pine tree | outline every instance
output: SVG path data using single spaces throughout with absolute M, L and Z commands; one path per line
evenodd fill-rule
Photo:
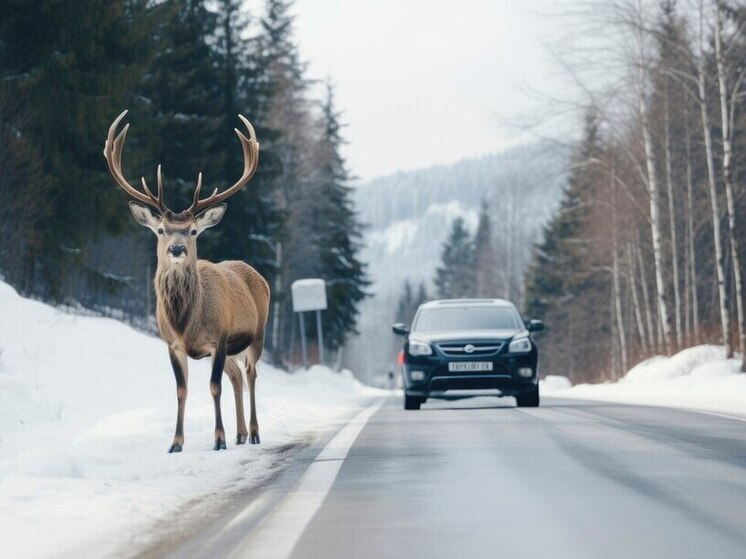
M 498 267 L 488 202 L 484 199 L 481 205 L 477 230 L 475 234 L 474 249 L 475 296 L 482 297 L 498 297 Z
M 102 136 L 112 118 L 126 106 L 135 109 L 144 103 L 130 93 L 136 90 L 153 54 L 149 39 L 154 25 L 148 0 L 81 0 L 77 2 L 48 2 L 41 0 L 11 0 L 5 4 L 0 25 L 0 71 L 3 77 L 14 76 L 14 80 L 5 80 L 10 95 L 24 101 L 26 107 L 33 107 L 17 128 L 42 155 L 41 170 L 47 187 L 43 197 L 54 210 L 38 229 L 38 258 L 24 267 L 30 270 L 28 283 L 34 292 L 57 300 L 76 295 L 82 286 L 106 283 L 106 277 L 92 266 L 89 259 L 91 243 L 100 235 L 115 234 L 122 232 L 127 216 L 121 207 L 121 195 L 108 183 L 101 155 Z M 129 146 L 136 161 L 136 141 Z
M 203 171 L 206 181 L 219 183 L 222 179 L 226 151 L 217 139 L 231 135 L 231 127 L 227 127 L 215 99 L 219 97 L 217 57 L 212 45 L 218 23 L 217 15 L 207 9 L 203 0 L 167 0 L 157 6 L 159 25 L 154 38 L 158 53 L 143 85 L 143 94 L 150 100 L 152 129 L 157 143 L 150 152 L 153 164 L 160 163 L 163 167 L 167 204 L 177 212 L 186 207 L 191 200 L 198 172 Z M 234 145 L 232 151 L 241 151 Z M 205 244 L 208 253 L 210 242 Z
M 421 282 L 418 289 L 417 295 L 415 300 L 418 308 L 422 304 L 426 303 L 430 298 L 428 293 L 424 282 Z
M 4 280 L 10 283 L 23 293 L 28 294 L 31 288 L 29 284 L 33 270 L 28 269 L 38 256 L 39 226 L 50 214 L 53 208 L 45 196 L 47 187 L 46 179 L 42 171 L 42 159 L 40 154 L 24 135 L 18 135 L 18 124 L 23 122 L 29 109 L 22 107 L 21 100 L 12 97 L 5 88 L 0 87 L 0 168 L 0 270 Z
M 277 225 L 275 246 L 282 255 L 277 272 L 281 277 L 271 283 L 280 285 L 280 302 L 282 307 L 275 336 L 280 346 L 290 349 L 288 342 L 293 324 L 289 293 L 291 283 L 296 279 L 321 276 L 318 230 L 314 228 L 315 219 L 310 209 L 318 197 L 312 186 L 312 177 L 315 172 L 311 158 L 315 137 L 307 93 L 308 83 L 304 76 L 305 66 L 300 60 L 295 41 L 291 3 L 283 0 L 267 0 L 264 16 L 260 20 L 261 31 L 252 44 L 245 90 L 257 108 L 257 119 L 267 130 L 256 130 L 261 135 L 262 161 L 260 167 L 268 186 L 267 197 L 275 206 L 281 219 Z
M 535 246 L 532 263 L 527 274 L 526 310 L 529 316 L 546 319 L 547 331 L 542 341 L 548 363 L 560 373 L 576 379 L 579 371 L 587 371 L 588 367 L 580 368 L 574 364 L 580 341 L 599 340 L 599 319 L 609 308 L 601 303 L 608 300 L 608 277 L 590 272 L 594 267 L 590 251 L 592 236 L 590 217 L 593 201 L 599 199 L 598 189 L 602 183 L 598 166 L 588 163 L 601 159 L 602 153 L 597 120 L 593 112 L 586 116 L 585 135 L 574 157 L 571 174 L 558 211 L 544 230 L 543 240 Z M 584 359 L 589 363 L 599 356 L 600 352 Z M 586 344 L 583 355 L 590 346 Z
M 411 283 L 409 280 L 405 280 L 401 295 L 398 302 L 395 317 L 395 322 L 399 323 L 410 324 L 414 315 L 412 311 L 414 304 L 414 295 Z
M 441 255 L 441 264 L 436 271 L 435 283 L 437 296 L 441 298 L 452 298 L 471 297 L 475 295 L 476 284 L 474 270 L 474 243 L 469 232 L 466 228 L 463 218 L 459 217 L 453 220 L 448 239 L 444 244 Z
M 347 184 L 349 177 L 340 151 L 343 141 L 339 116 L 334 105 L 333 89 L 327 85 L 327 95 L 322 107 L 322 113 L 319 127 L 321 134 L 317 144 L 316 179 L 318 183 L 313 190 L 318 192 L 319 198 L 314 206 L 315 226 L 317 232 L 321 274 L 327 283 L 328 310 L 324 315 L 325 344 L 334 351 L 343 344 L 347 334 L 354 333 L 359 304 L 366 295 L 365 289 L 370 283 L 366 276 L 363 263 L 359 260 L 362 232 L 351 198 L 350 188 Z
M 272 195 L 277 173 L 270 170 L 268 148 L 271 144 L 265 123 L 267 116 L 261 114 L 258 101 L 250 96 L 249 92 L 256 93 L 258 86 L 266 77 L 254 73 L 259 69 L 254 65 L 256 42 L 245 39 L 250 21 L 239 0 L 221 0 L 217 3 L 218 15 L 218 27 L 216 49 L 218 73 L 217 85 L 219 92 L 217 99 L 219 104 L 223 133 L 217 142 L 219 150 L 225 154 L 219 180 L 223 185 L 233 184 L 243 167 L 242 154 L 234 134 L 229 133 L 237 124 L 237 114 L 241 113 L 257 124 L 255 128 L 261 148 L 259 169 L 249 185 L 233 199 L 222 225 L 219 235 L 215 236 L 212 247 L 216 259 L 239 259 L 247 261 L 257 268 L 272 284 L 275 273 L 275 244 L 281 225 L 281 218 Z
M 427 292 L 424 283 L 420 283 L 416 293 L 415 293 L 410 280 L 405 280 L 401 295 L 397 305 L 395 318 L 395 322 L 400 322 L 406 325 L 412 325 L 417 310 L 421 304 L 427 302 L 428 298 Z

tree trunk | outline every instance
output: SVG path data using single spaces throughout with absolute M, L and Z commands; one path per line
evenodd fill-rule
M 639 242 L 639 235 L 636 250 L 642 290 L 643 300 L 647 325 L 648 337 L 648 341 L 651 352 L 656 352 L 658 348 L 656 340 L 656 328 L 651 307 L 647 279 L 642 252 Z
M 612 265 L 613 287 L 613 295 L 618 335 L 619 351 L 621 360 L 622 374 L 626 374 L 628 369 L 627 354 L 627 343 L 622 312 L 622 307 L 619 264 L 617 222 L 615 193 L 616 189 L 614 169 L 611 170 L 612 201 L 611 207 L 612 217 Z
M 744 321 L 744 309 L 742 293 L 742 283 L 740 259 L 740 248 L 736 228 L 736 216 L 732 170 L 732 135 L 729 124 L 729 105 L 724 62 L 722 53 L 719 0 L 715 0 L 714 4 L 715 28 L 715 47 L 718 75 L 721 116 L 722 143 L 723 147 L 722 169 L 727 201 L 727 209 L 728 229 L 734 278 L 738 329 L 739 350 L 742 361 L 742 371 L 746 371 L 746 329 Z M 731 102 L 735 102 L 735 99 L 731 98 Z
M 687 318 L 691 320 L 691 327 L 690 331 L 694 344 L 699 344 L 699 318 L 698 289 L 696 271 L 696 255 L 694 237 L 694 228 L 693 189 L 691 157 L 691 139 L 689 127 L 689 117 L 688 110 L 685 114 L 686 156 L 687 204 L 688 270 L 691 306 L 691 315 Z
M 606 380 L 613 382 L 619 379 L 622 375 L 620 369 L 618 356 L 619 352 L 618 343 L 619 339 L 618 332 L 618 324 L 616 318 L 617 314 L 615 304 L 615 291 L 614 284 L 612 281 L 610 297 L 609 299 L 610 309 L 611 327 L 609 328 L 610 338 L 610 369 Z
M 637 285 L 635 277 L 635 265 L 630 242 L 628 238 L 626 245 L 627 264 L 628 274 L 628 282 L 631 290 L 634 314 L 643 355 L 647 357 L 649 354 L 648 349 L 648 345 L 644 326 L 643 317 Z
M 728 297 L 725 278 L 724 261 L 721 238 L 721 221 L 715 174 L 711 132 L 707 107 L 707 98 L 705 68 L 704 37 L 702 3 L 700 2 L 699 40 L 700 46 L 698 65 L 698 80 L 699 100 L 702 122 L 708 174 L 708 185 L 711 204 L 717 278 L 722 334 L 727 359 L 733 357 L 733 352 L 730 340 L 730 320 L 728 308 Z
M 671 156 L 669 100 L 668 89 L 668 80 L 666 79 L 665 91 L 664 126 L 665 160 L 665 165 L 668 201 L 670 233 L 672 274 L 674 298 L 674 309 L 676 337 L 676 345 L 679 350 L 683 347 L 682 308 L 681 301 L 679 279 L 678 245 L 677 238 L 676 220 Z
M 671 346 L 671 331 L 668 308 L 666 298 L 666 291 L 663 270 L 661 239 L 661 223 L 659 211 L 659 196 L 656 172 L 656 161 L 650 128 L 645 82 L 646 82 L 645 69 L 646 59 L 644 47 L 642 12 L 641 1 L 638 5 L 639 16 L 638 35 L 639 60 L 638 79 L 639 108 L 645 153 L 650 207 L 651 234 L 654 260 L 656 292 L 656 296 L 664 347 L 664 352 L 669 353 Z

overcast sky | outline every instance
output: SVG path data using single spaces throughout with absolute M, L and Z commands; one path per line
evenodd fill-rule
M 346 124 L 345 135 L 349 143 L 345 153 L 351 171 L 363 179 L 402 170 L 425 167 L 500 150 L 526 140 L 526 135 L 506 124 L 534 111 L 539 100 L 531 89 L 551 90 L 551 81 L 557 73 L 545 44 L 559 24 L 558 20 L 541 16 L 550 0 L 296 0 L 293 10 L 296 16 L 296 34 L 302 57 L 309 63 L 309 77 L 330 78 L 336 87 L 338 107 Z

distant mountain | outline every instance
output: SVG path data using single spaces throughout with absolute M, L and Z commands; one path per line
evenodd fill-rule
M 355 189 L 354 199 L 363 223 L 367 224 L 362 259 L 367 262 L 374 295 L 362 304 L 358 329 L 361 334 L 347 343 L 345 360 L 347 365 L 365 380 L 371 381 L 393 367 L 394 343 L 390 328 L 404 281 L 408 279 L 415 285 L 424 280 L 430 291 L 435 270 L 439 263 L 441 248 L 453 219 L 461 215 L 473 232 L 476 226 L 479 207 L 483 199 L 487 199 L 493 212 L 493 222 L 505 267 L 514 279 L 515 288 L 495 296 L 508 296 L 520 304 L 522 296 L 522 280 L 533 244 L 557 205 L 565 181 L 568 158 L 566 149 L 545 143 L 514 148 L 497 154 L 463 160 L 455 164 L 399 173 L 370 181 Z

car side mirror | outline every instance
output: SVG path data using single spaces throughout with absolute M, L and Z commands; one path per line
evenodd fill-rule
M 527 327 L 528 331 L 531 332 L 536 332 L 543 331 L 544 329 L 544 325 L 543 321 L 535 319 L 533 319 L 528 322 Z
M 400 336 L 404 336 L 404 337 L 408 336 L 410 332 L 408 328 L 402 323 L 397 323 L 393 325 L 392 330 L 394 333 Z

